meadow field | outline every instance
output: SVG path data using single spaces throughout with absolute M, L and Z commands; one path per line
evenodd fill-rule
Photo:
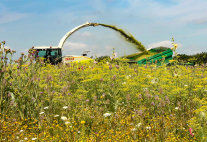
M 193 66 L 182 66 L 178 65 L 168 66 L 144 65 L 130 64 L 116 60 L 111 60 L 99 62 L 93 61 L 86 63 L 75 63 L 66 65 L 60 64 L 54 66 L 40 61 L 34 62 L 34 53 L 32 49 L 28 55 L 22 54 L 18 60 L 13 61 L 12 58 L 14 51 L 4 48 L 4 42 L 1 42 L 0 58 L 0 141 L 16 141 L 20 142 L 27 141 L 125 141 L 175 142 L 178 141 L 207 141 L 207 65 Z

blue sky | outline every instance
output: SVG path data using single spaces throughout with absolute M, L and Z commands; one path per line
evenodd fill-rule
M 6 40 L 7 46 L 17 51 L 17 55 L 26 51 L 33 46 L 57 46 L 63 35 L 73 28 L 88 21 L 114 25 L 125 30 L 133 35 L 136 39 L 140 41 L 148 48 L 162 45 L 165 46 L 171 46 L 171 38 L 174 37 L 179 46 L 178 49 L 178 53 L 193 54 L 203 52 L 207 52 L 207 0 L 86 0 L 37 0 L 33 1 L 29 0 L 0 0 L 0 41 Z M 87 27 L 76 32 L 68 39 L 64 46 L 64 54 L 81 54 L 84 50 L 89 50 L 94 54 L 98 56 L 112 53 L 112 48 L 115 48 L 119 55 L 128 54 L 136 52 L 133 46 L 127 43 L 114 31 L 101 27 Z

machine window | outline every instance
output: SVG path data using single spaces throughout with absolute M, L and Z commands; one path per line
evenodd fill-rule
M 51 52 L 51 56 L 58 56 L 58 50 L 52 50 Z
M 47 56 L 46 55 L 46 50 L 39 50 L 38 56 L 41 57 Z

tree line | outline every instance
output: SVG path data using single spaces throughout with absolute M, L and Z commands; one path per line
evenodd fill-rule
M 198 53 L 193 55 L 179 54 L 173 58 L 179 62 L 185 63 L 200 64 L 198 65 L 205 64 L 207 63 L 207 52 L 201 52 L 203 53 Z

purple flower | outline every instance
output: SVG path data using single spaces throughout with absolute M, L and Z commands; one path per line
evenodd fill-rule
M 36 98 L 32 97 L 32 101 L 35 101 L 35 99 Z
M 113 81 L 117 80 L 116 79 L 116 75 L 115 75 L 112 77 Z
M 52 79 L 52 76 L 48 76 L 48 80 Z
M 111 70 L 112 69 L 112 65 L 109 65 L 109 69 Z
M 155 100 L 159 100 L 159 96 L 157 95 L 154 96 Z
M 140 117 L 141 116 L 143 115 L 143 111 L 142 110 L 138 110 L 137 113 Z
M 167 104 L 170 104 L 170 101 L 168 96 L 165 96 L 165 100 Z
M 138 99 L 142 99 L 142 95 L 140 93 L 138 96 Z
M 149 99 L 152 97 L 150 93 L 149 95 L 149 92 L 146 92 L 146 97 Z
M 119 69 L 119 65 L 115 65 L 117 69 Z
M 10 106 L 14 106 L 14 102 L 13 99 L 10 103 Z

